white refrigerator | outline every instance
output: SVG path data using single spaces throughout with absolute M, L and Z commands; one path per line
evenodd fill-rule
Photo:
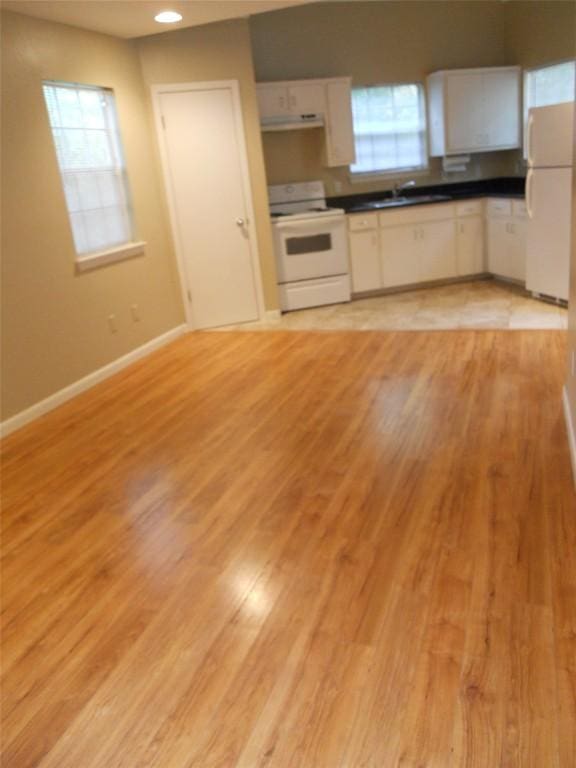
M 526 287 L 530 292 L 568 301 L 569 289 L 571 213 L 574 101 L 557 105 L 533 108 L 529 113 L 527 131 L 527 152 L 529 168 L 526 183 L 526 204 L 528 213 Z

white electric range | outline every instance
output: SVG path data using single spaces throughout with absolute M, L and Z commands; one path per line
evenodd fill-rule
M 345 212 L 341 209 L 327 207 L 323 182 L 315 181 L 268 187 L 273 230 L 281 308 L 285 311 L 349 301 L 351 292 L 349 270 L 348 245 Z

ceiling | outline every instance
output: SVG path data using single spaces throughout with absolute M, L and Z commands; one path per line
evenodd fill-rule
M 131 38 L 171 31 L 175 29 L 201 25 L 217 21 L 246 16 L 310 2 L 314 0 L 4 0 L 0 3 L 3 9 L 124 38 Z M 172 24 L 160 24 L 154 21 L 154 16 L 162 10 L 175 10 L 183 15 L 182 21 Z

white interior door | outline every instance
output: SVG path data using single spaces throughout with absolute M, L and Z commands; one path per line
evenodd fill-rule
M 246 176 L 245 151 L 238 101 L 232 83 L 191 86 L 187 90 L 182 86 L 159 91 L 156 104 L 159 115 L 164 167 L 170 201 L 172 222 L 187 296 L 191 306 L 189 317 L 195 328 L 207 328 L 256 320 L 259 316 L 259 309 L 256 258 L 251 241 L 249 186 Z

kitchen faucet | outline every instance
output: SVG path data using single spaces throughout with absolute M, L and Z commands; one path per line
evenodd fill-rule
M 394 199 L 398 198 L 400 191 L 405 189 L 411 187 L 415 186 L 416 184 L 415 180 L 410 180 L 406 182 L 399 185 L 395 183 L 392 190 L 392 195 Z

